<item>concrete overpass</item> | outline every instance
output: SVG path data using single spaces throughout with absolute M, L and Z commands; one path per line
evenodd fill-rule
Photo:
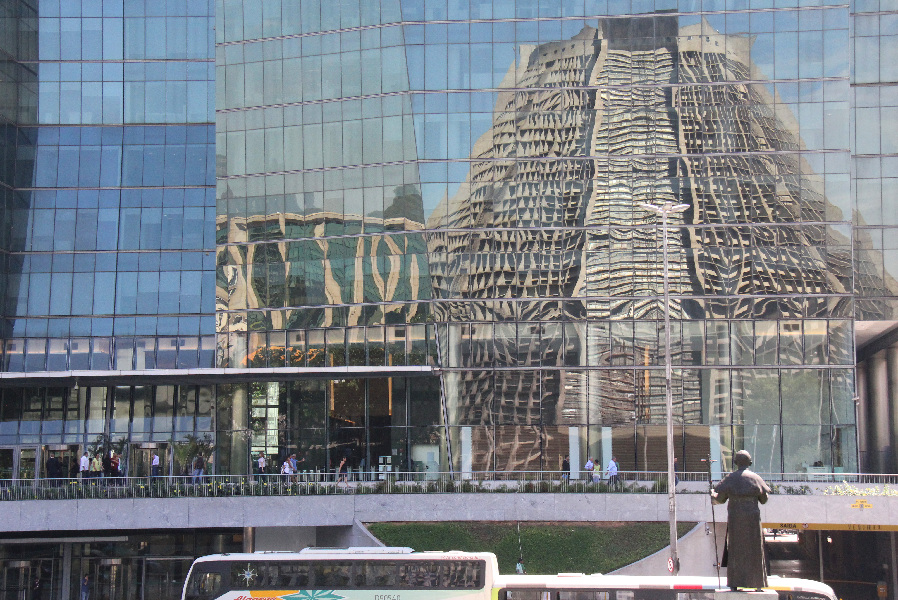
M 155 498 L 0 501 L 0 530 L 7 532 L 94 531 L 101 530 L 302 527 L 351 527 L 355 522 L 512 521 L 608 521 L 668 521 L 667 494 L 587 493 L 512 493 L 362 494 L 302 496 Z M 860 531 L 898 531 L 898 496 L 778 495 L 762 506 L 762 520 L 772 526 L 814 529 L 848 529 Z M 678 520 L 686 522 L 710 522 L 712 518 L 710 498 L 704 493 L 682 493 L 677 495 Z M 715 507 L 717 521 L 726 521 L 726 506 Z

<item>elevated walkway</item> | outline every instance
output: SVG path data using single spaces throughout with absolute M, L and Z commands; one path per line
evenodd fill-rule
M 42 500 L 20 500 L 0 503 L 0 528 L 9 533 L 17 532 L 270 527 L 296 526 L 323 527 L 352 526 L 354 522 L 515 521 L 668 521 L 667 494 L 647 493 L 514 493 L 457 493 L 357 494 L 311 496 L 267 496 Z M 875 495 L 809 495 L 775 494 L 762 509 L 762 521 L 770 527 L 798 529 L 839 529 L 859 531 L 898 531 L 898 496 Z M 679 493 L 677 497 L 677 517 L 681 522 L 710 522 L 712 518 L 710 498 L 704 493 Z M 717 521 L 726 521 L 726 505 L 715 507 Z

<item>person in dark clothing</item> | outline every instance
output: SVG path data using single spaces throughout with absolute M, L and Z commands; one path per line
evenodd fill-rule
M 562 469 L 562 476 L 561 474 L 563 480 L 568 480 L 570 476 L 570 464 L 569 455 L 565 455 L 563 459 L 562 464 L 561 471 Z
M 58 478 L 63 477 L 63 468 L 62 464 L 56 456 L 52 453 L 51 453 L 46 463 L 46 471 L 48 479 L 54 480 L 51 485 L 58 486 L 59 484 Z
M 104 452 L 102 460 L 102 468 L 104 477 L 109 478 L 114 477 L 114 473 L 112 459 L 108 452 Z
M 192 472 L 191 483 L 201 483 L 205 468 L 205 461 L 203 456 L 200 454 L 195 457 L 195 458 L 192 464 Z

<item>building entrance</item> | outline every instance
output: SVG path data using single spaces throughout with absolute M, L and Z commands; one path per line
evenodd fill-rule
M 54 569 L 54 560 L 13 560 L 2 562 L 0 568 L 0 600 L 41 600 L 58 597 L 58 592 L 55 586 Z
M 31 600 L 32 596 L 31 584 L 32 582 L 32 567 L 30 561 L 9 561 L 2 567 L 2 581 L 0 581 L 0 585 L 2 585 L 2 593 L 0 593 L 1 600 Z
M 116 558 L 88 560 L 88 571 L 91 577 L 91 592 L 90 599 L 95 600 L 134 600 L 138 599 L 137 590 L 138 577 L 131 561 L 126 561 Z
M 80 455 L 78 445 L 52 445 L 44 447 L 41 458 L 40 471 L 42 478 L 49 478 L 50 474 L 47 471 L 47 462 L 52 454 L 59 461 L 60 469 L 60 473 L 59 477 L 64 478 L 76 476 L 78 471 Z
M 160 466 L 159 473 L 162 476 L 168 475 L 168 445 L 164 444 L 144 443 L 146 444 L 133 445 L 130 450 L 130 456 L 129 465 L 130 471 L 129 475 L 133 477 L 148 477 L 152 475 L 152 462 L 154 453 L 158 453 Z

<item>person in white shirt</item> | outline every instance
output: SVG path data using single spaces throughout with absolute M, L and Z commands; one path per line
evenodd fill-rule
M 262 475 L 267 474 L 267 460 L 265 456 L 264 452 L 260 452 L 257 461 L 258 470 L 258 474 Z
M 618 468 L 618 464 L 614 455 L 610 460 L 606 469 L 606 473 L 608 477 L 609 483 L 612 487 L 617 487 L 619 483 Z
M 281 469 L 281 474 L 284 475 L 285 481 L 290 482 L 292 478 L 294 471 L 292 463 L 289 456 L 284 460 Z
M 158 477 L 160 474 L 160 459 L 157 452 L 155 450 L 152 455 L 151 470 L 151 477 Z
M 80 460 L 79 466 L 79 470 L 82 480 L 89 478 L 90 460 L 88 456 L 88 452 L 85 451 L 82 456 Z
M 587 472 L 587 478 L 594 480 L 594 476 L 595 462 L 592 457 L 588 457 L 587 461 L 584 465 L 583 469 Z

